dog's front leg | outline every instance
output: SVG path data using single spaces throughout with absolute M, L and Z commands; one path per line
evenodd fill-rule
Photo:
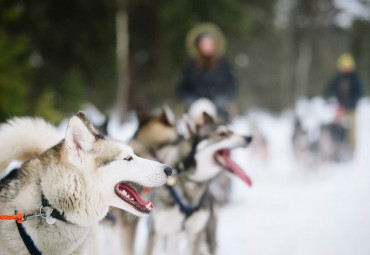
M 207 239 L 205 230 L 202 231 L 196 235 L 192 241 L 193 245 L 193 247 L 191 255 L 214 255 L 210 252 L 209 248 L 209 246 L 207 243 L 206 239 Z
M 216 255 L 217 251 L 217 222 L 217 206 L 216 204 L 212 204 L 211 206 L 211 210 L 210 217 L 207 223 L 205 231 L 206 231 L 206 242 L 208 245 L 209 250 L 211 255 Z

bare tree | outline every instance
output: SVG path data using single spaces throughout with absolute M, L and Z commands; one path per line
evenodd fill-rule
M 129 42 L 128 19 L 128 14 L 127 10 L 128 2 L 127 0 L 117 0 L 116 23 L 116 44 L 117 78 L 117 110 L 120 120 L 123 121 L 125 113 L 127 112 L 127 106 L 130 80 L 129 75 Z

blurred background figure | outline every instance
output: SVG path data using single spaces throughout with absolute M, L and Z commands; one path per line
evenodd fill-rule
M 333 139 L 343 143 L 346 139 L 352 152 L 355 148 L 355 137 L 356 107 L 359 100 L 362 95 L 362 85 L 358 76 L 355 71 L 355 62 L 352 56 L 348 53 L 344 53 L 339 57 L 337 62 L 338 72 L 327 86 L 325 93 L 325 97 L 334 97 L 337 101 L 338 105 L 334 123 L 330 126 L 332 137 Z
M 188 106 L 197 99 L 202 97 L 207 98 L 214 102 L 220 114 L 226 122 L 229 122 L 229 115 L 227 111 L 229 101 L 234 98 L 237 88 L 235 75 L 229 63 L 223 55 L 225 48 L 225 40 L 222 32 L 216 25 L 209 23 L 202 23 L 192 28 L 187 35 L 186 42 L 189 54 L 192 59 L 184 66 L 180 80 L 177 89 L 178 95 L 185 101 Z

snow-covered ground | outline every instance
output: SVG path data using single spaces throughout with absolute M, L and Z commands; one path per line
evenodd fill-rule
M 287 114 L 277 117 L 259 114 L 262 124 L 261 128 L 270 131 L 266 134 L 271 152 L 269 162 L 255 162 L 253 156 L 248 154 L 248 150 L 240 150 L 235 153 L 235 158 L 254 179 L 254 187 L 250 189 L 238 180 L 234 180 L 234 191 L 232 195 L 232 203 L 220 210 L 220 217 L 218 234 L 219 246 L 219 254 L 256 254 L 260 255 L 281 254 L 321 254 L 325 255 L 332 254 L 370 254 L 370 155 L 370 101 L 364 98 L 358 108 L 357 115 L 357 129 L 358 137 L 355 158 L 352 162 L 343 164 L 326 164 L 315 170 L 302 168 L 294 162 L 289 144 L 291 135 L 291 116 Z M 237 122 L 236 129 L 241 129 L 243 125 Z

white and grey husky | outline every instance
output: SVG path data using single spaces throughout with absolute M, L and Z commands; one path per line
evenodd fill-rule
M 10 161 L 15 160 L 25 161 L 19 169 L 14 171 L 0 181 L 0 215 L 13 215 L 18 212 L 23 213 L 24 223 L 18 223 L 14 221 L 0 221 L 0 254 L 82 254 L 91 227 L 100 221 L 107 213 L 110 206 L 117 207 L 137 215 L 148 215 L 153 209 L 152 203 L 143 201 L 138 194 L 129 184 L 133 183 L 148 187 L 155 187 L 165 183 L 172 170 L 167 166 L 157 162 L 144 159 L 136 156 L 130 147 L 119 142 L 107 139 L 97 133 L 87 118 L 83 113 L 79 113 L 70 119 L 64 140 L 58 141 L 59 137 L 54 127 L 41 119 L 23 118 L 15 118 L 0 126 L 0 171 L 2 172 Z
M 213 119 L 205 114 L 205 124 L 192 131 L 192 135 L 184 139 L 174 148 L 176 152 L 170 153 L 164 162 L 172 166 L 177 170 L 177 174 L 169 178 L 166 185 L 156 190 L 153 197 L 153 201 L 156 205 L 156 211 L 150 216 L 150 230 L 148 242 L 147 253 L 152 255 L 159 254 L 185 254 L 192 255 L 216 253 L 216 231 L 217 223 L 215 207 L 212 196 L 209 191 L 209 185 L 221 171 L 227 170 L 236 175 L 249 185 L 252 185 L 250 178 L 246 175 L 238 165 L 232 161 L 230 153 L 232 149 L 249 145 L 252 139 L 250 135 L 246 137 L 235 134 L 227 125 L 213 123 Z

